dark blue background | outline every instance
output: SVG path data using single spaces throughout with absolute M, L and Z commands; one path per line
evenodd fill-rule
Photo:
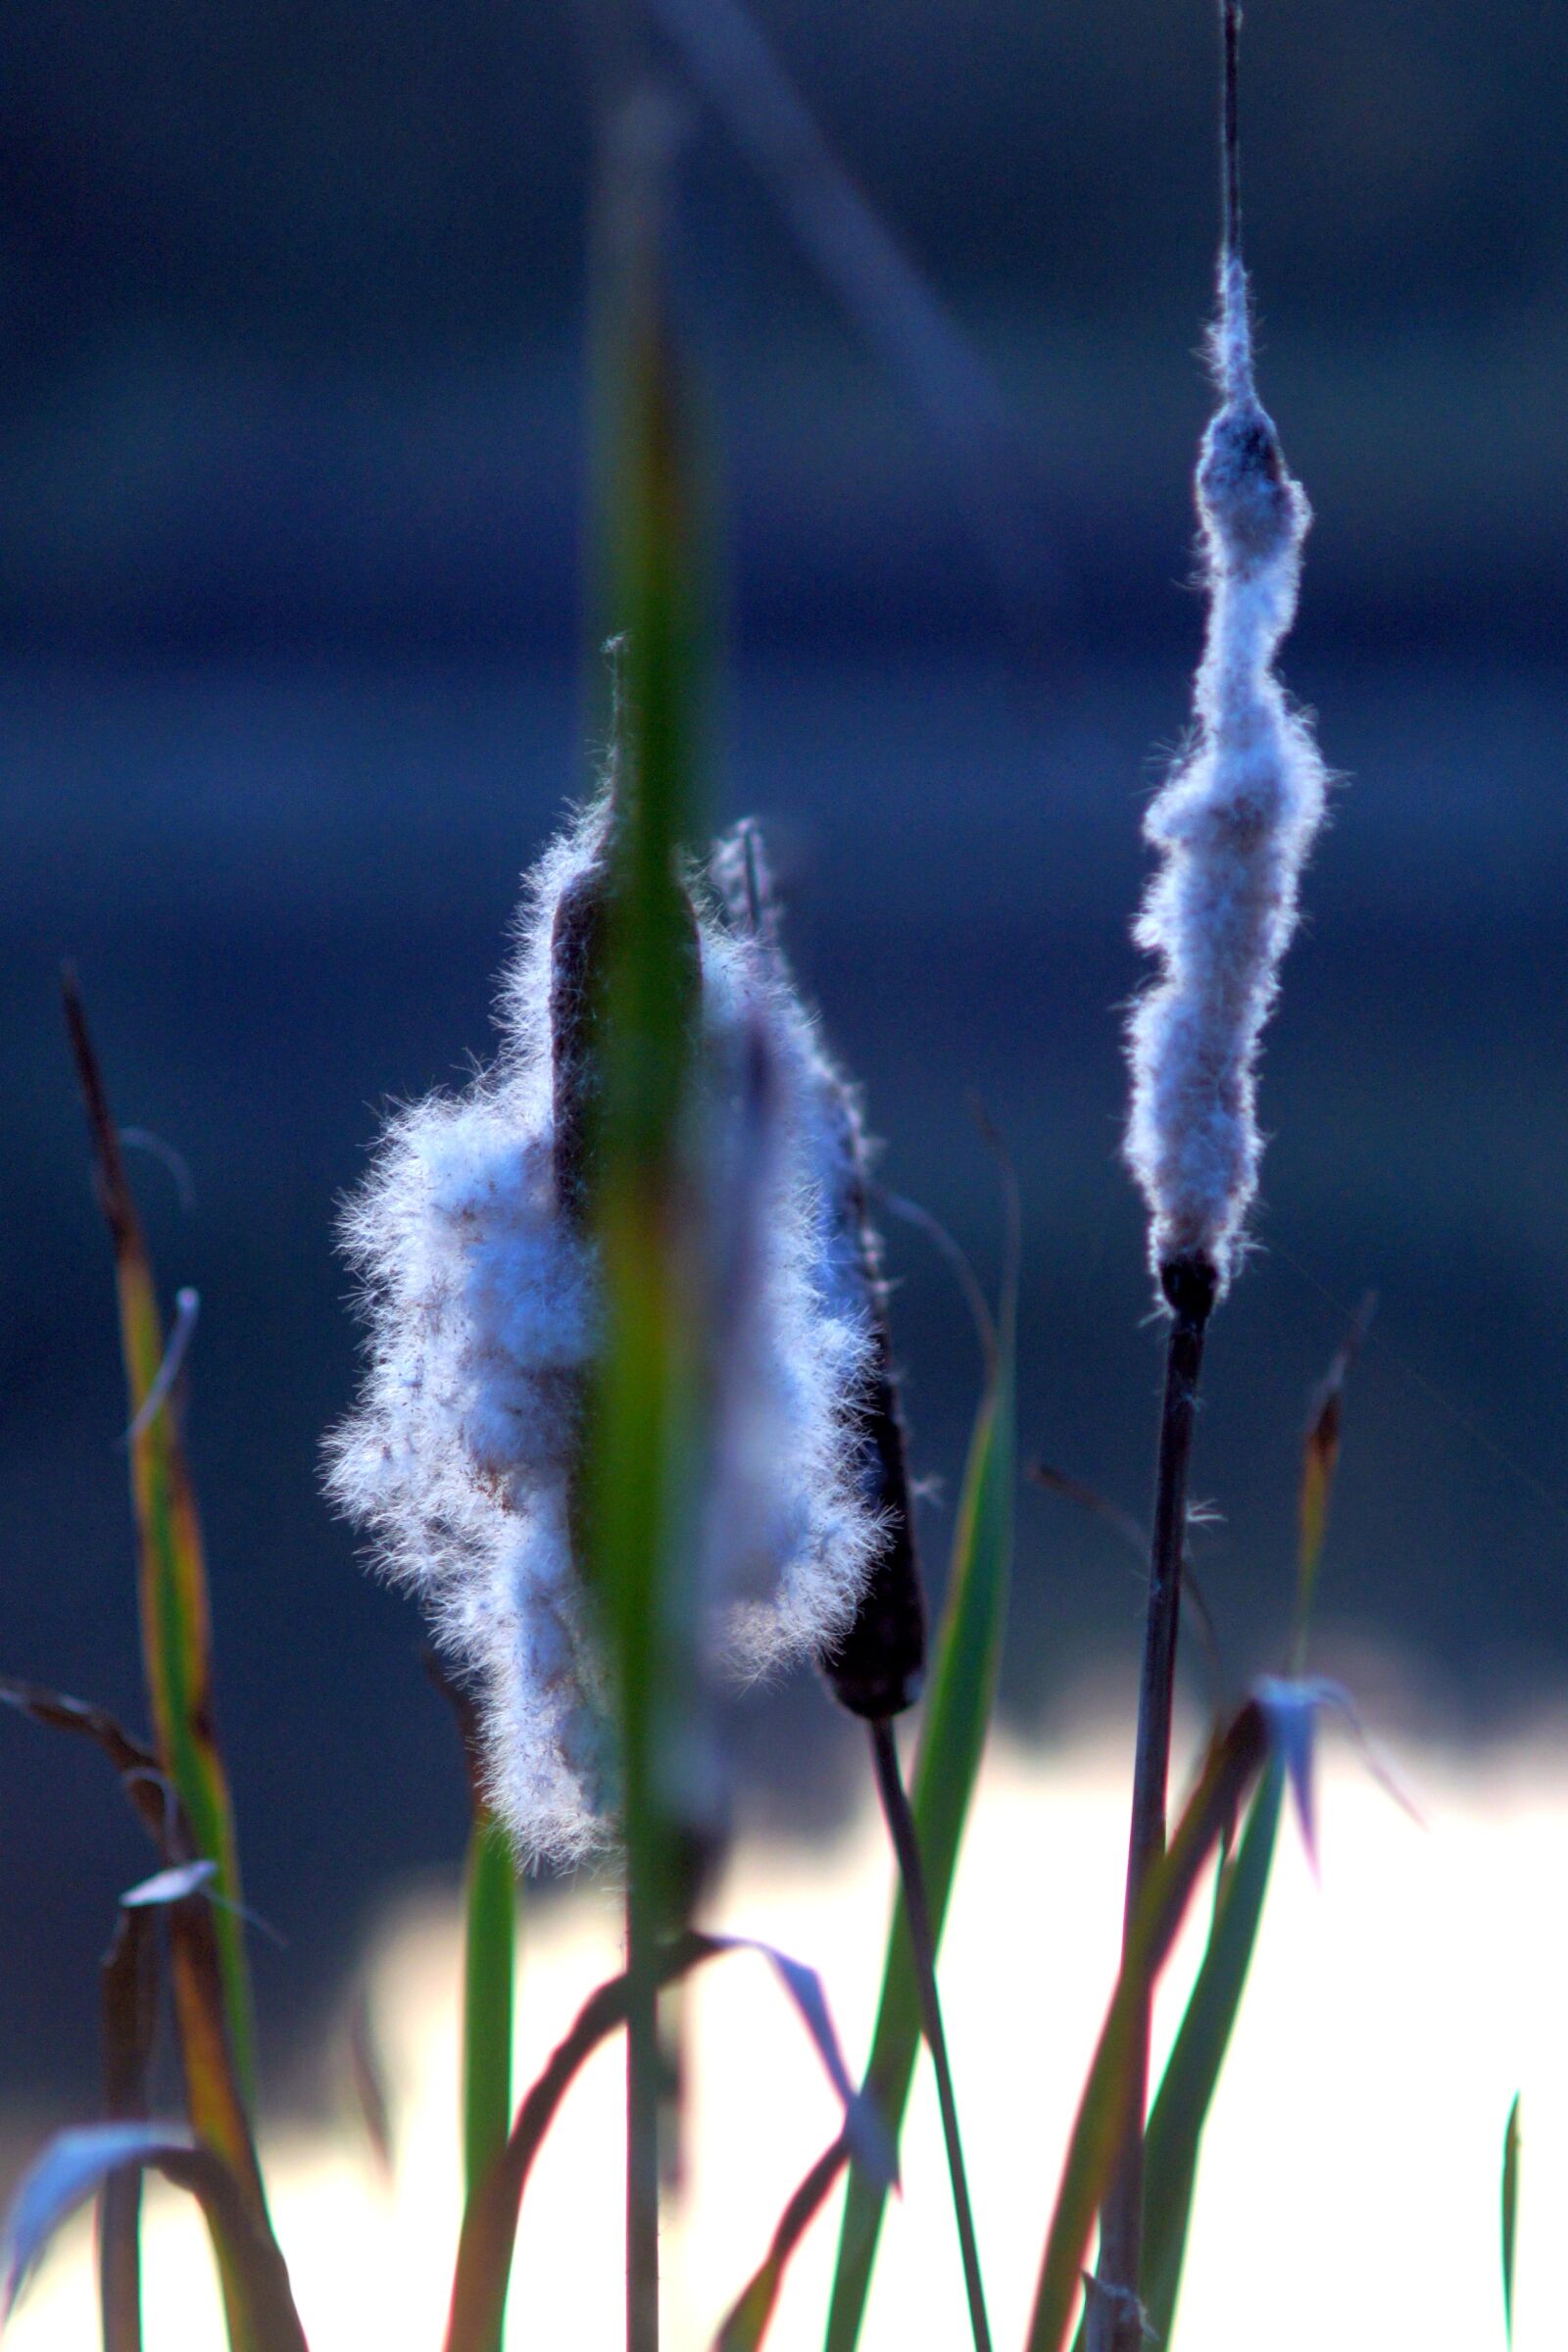
M 0 1015 L 9 1097 L 0 1233 L 1 1665 L 140 1713 L 113 1293 L 53 992 L 60 957 L 76 958 L 120 1116 L 177 1145 L 195 1173 L 192 1215 L 155 1160 L 135 1164 L 164 1282 L 201 1290 L 189 1428 L 209 1537 L 224 1728 L 253 1900 L 291 1939 L 257 1956 L 274 2080 L 392 1876 L 451 1861 L 465 1829 L 455 1742 L 420 1669 L 416 1612 L 366 1582 L 317 1494 L 318 1442 L 352 1394 L 355 1348 L 330 1228 L 386 1099 L 451 1080 L 488 1048 L 487 1004 L 520 872 L 590 765 L 579 657 L 584 264 L 594 17 L 551 8 L 17 9 L 0 108 Z M 1319 513 L 1288 670 L 1347 783 L 1318 858 L 1267 1060 L 1263 1245 L 1214 1332 L 1196 1479 L 1223 1513 L 1199 1549 L 1233 1675 L 1272 1662 L 1288 1602 L 1297 1447 L 1306 1394 L 1369 1284 L 1383 1302 L 1355 1386 L 1324 1600 L 1324 1649 L 1379 1705 L 1401 1679 L 1445 1721 L 1498 1726 L 1561 1691 L 1568 1475 L 1568 680 L 1564 679 L 1568 220 L 1564 23 L 1549 7 L 1256 2 L 1247 28 L 1248 220 L 1263 322 L 1262 387 Z M 986 357 L 1009 403 L 1030 599 L 1004 610 L 953 468 L 815 283 L 719 130 L 696 120 L 682 175 L 681 292 L 713 423 L 732 661 L 716 728 L 714 820 L 752 808 L 773 823 L 802 967 L 888 1139 L 887 1181 L 941 1215 L 994 1279 L 1001 1218 L 971 1093 L 1008 1139 L 1025 1194 L 1022 1444 L 1144 1509 L 1157 1372 L 1137 1205 L 1116 1159 L 1141 805 L 1182 730 L 1202 608 L 1186 587 L 1213 220 L 1212 23 L 1200 2 L 775 5 L 760 11 L 837 144 Z M 61 2102 L 91 2098 L 97 1952 L 143 1853 L 97 1760 L 20 1723 L 0 1723 L 0 2079 Z M 1016 1721 L 1045 1728 L 1073 1680 L 1105 1656 L 1130 1676 L 1141 1601 L 1112 1537 L 1026 1491 L 1005 1694 Z M 919 1235 L 893 1231 L 917 1463 L 955 1488 L 979 1366 L 953 1285 Z M 807 1685 L 752 1698 L 738 1719 L 752 1809 L 827 1821 L 851 1786 L 855 1745 Z M 940 1501 L 925 1518 L 934 1575 L 952 1524 Z

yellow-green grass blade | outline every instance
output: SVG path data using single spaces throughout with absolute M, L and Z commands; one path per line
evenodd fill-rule
M 1127 1936 L 1120 1970 L 1078 2109 L 1044 2252 L 1025 2352 L 1060 2352 L 1068 2338 L 1093 2227 L 1124 2138 L 1130 2100 L 1138 2095 L 1138 2071 L 1133 2066 L 1135 2022 L 1143 2015 L 1204 1868 L 1231 1827 L 1270 1753 L 1270 1729 L 1262 1707 L 1250 1699 L 1211 1746 L 1202 1773 L 1164 1855 L 1151 1874 Z
M 1514 2289 L 1521 2149 L 1520 2095 L 1516 2093 L 1510 2106 L 1504 2135 L 1501 2180 L 1501 2259 L 1506 2336 L 1510 2347 L 1513 2340 L 1514 2311 Z
M 1224 1864 L 1205 1951 L 1148 2121 L 1145 2156 L 1145 2220 L 1141 2294 L 1151 2327 L 1161 2345 L 1170 2340 L 1188 2235 L 1201 2138 L 1246 1984 L 1270 1874 L 1286 1782 L 1285 1765 L 1276 1758 L 1257 1792 L 1236 1854 Z M 1080 2316 L 1073 2352 L 1085 2352 L 1088 2318 Z
M 242 1898 L 233 1809 L 215 1726 L 208 1585 L 196 1500 L 170 1396 L 142 1418 L 164 1360 L 165 1341 L 154 1278 L 102 1077 L 74 979 L 65 979 L 66 1014 L 87 1116 L 99 1196 L 113 1243 L 130 1420 L 132 1493 L 139 1546 L 139 1601 L 145 1676 L 158 1750 L 184 1808 L 198 1852 L 216 1862 L 223 1906 L 217 1915 L 224 2002 L 235 2067 L 247 2105 L 254 2095 L 254 2014 L 240 1907 Z
M 469 1690 L 449 1676 L 432 1649 L 425 1656 L 426 1671 L 449 1706 L 462 1743 L 469 1795 L 469 1831 L 464 1873 L 465 1968 L 462 2030 L 462 2113 L 466 2198 L 471 2199 L 509 2134 L 512 2119 L 512 2057 L 519 1883 L 510 1839 L 486 1798 L 484 1745 L 477 1707 Z M 368 2130 L 383 2163 L 391 2161 L 384 2093 L 363 2015 L 357 2020 L 355 2065 Z
M 475 1812 L 468 1844 L 465 1882 L 466 1932 L 463 2034 L 465 2190 L 471 2195 L 507 2137 L 512 2116 L 512 2052 L 517 1884 L 510 1840 L 495 1816 L 486 1809 Z
M 605 1273 L 605 1334 L 588 1406 L 581 1516 L 585 1571 L 607 1631 L 620 1723 L 623 1810 L 633 1909 L 649 1890 L 654 1931 L 674 1927 L 680 1910 L 661 1760 L 679 1744 L 669 1720 L 687 1690 L 693 1612 L 676 1587 L 686 1572 L 683 1524 L 693 1442 L 698 1351 L 679 1162 L 697 980 L 691 910 L 675 872 L 680 846 L 701 821 L 697 708 L 709 648 L 699 588 L 701 522 L 695 491 L 690 401 L 668 316 L 665 221 L 670 124 L 647 91 L 632 95 L 604 124 L 595 315 L 595 603 L 615 631 L 617 812 L 612 841 L 608 949 L 598 1031 L 602 1063 L 591 1153 L 590 1202 Z
M 1010 1571 L 1014 1491 L 1013 1290 L 1009 1273 L 990 1374 L 972 1436 L 960 1500 L 948 1591 L 938 1634 L 910 1798 L 925 1875 L 934 1942 L 939 1944 L 996 1690 Z M 920 2001 L 903 1900 L 896 1905 L 865 2083 L 896 2140 L 903 2122 L 920 2038 Z M 887 2193 L 885 2185 L 857 2162 L 850 2171 L 826 2337 L 827 2352 L 853 2352 L 862 2325 Z
M 681 1156 L 699 976 L 693 914 L 677 871 L 678 852 L 700 822 L 699 685 L 709 659 L 691 404 L 667 297 L 667 215 L 673 125 L 662 102 L 645 88 L 627 96 L 603 124 L 595 316 L 595 594 L 618 640 L 617 780 L 604 968 L 593 980 L 600 1060 L 591 1133 L 588 1198 L 604 1287 L 603 1338 L 589 1389 L 574 1520 L 582 1567 L 605 1636 L 617 1722 L 621 1824 L 625 1842 L 628 1973 L 628 2352 L 651 2352 L 658 2342 L 658 2218 L 662 2110 L 677 2132 L 679 2069 L 661 2047 L 656 1980 L 657 1944 L 685 1924 L 694 1810 L 697 1592 L 691 1531 L 703 1342 L 694 1306 L 701 1296 Z

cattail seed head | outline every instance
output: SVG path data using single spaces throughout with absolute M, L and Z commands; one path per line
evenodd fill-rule
M 841 1704 L 870 1720 L 889 1720 L 913 1704 L 922 1684 L 925 1650 L 925 1608 L 914 1533 L 906 1436 L 892 1352 L 880 1239 L 870 1218 L 868 1200 L 869 1150 L 858 1095 L 798 1010 L 792 1024 L 817 1200 L 819 1284 L 845 1315 L 869 1333 L 870 1360 L 857 1403 L 858 1494 L 877 1534 L 852 1618 L 820 1650 L 822 1670 Z M 735 928 L 749 938 L 783 992 L 794 995 L 779 936 L 778 911 L 759 829 L 749 822 L 717 846 L 709 869 Z
M 461 1094 L 435 1097 L 394 1115 L 343 1222 L 343 1248 L 361 1277 L 368 1361 L 358 1407 L 327 1443 L 328 1492 L 371 1535 L 379 1566 L 421 1594 L 441 1644 L 477 1690 L 488 1794 L 525 1860 L 576 1860 L 613 1838 L 615 1758 L 605 1674 L 574 1541 L 584 1401 L 602 1333 L 603 1303 L 591 1213 L 605 1000 L 612 805 L 605 794 L 550 846 L 528 879 L 514 956 L 502 987 L 498 1058 Z M 698 1499 L 703 1656 L 752 1670 L 822 1652 L 849 1625 L 879 1536 L 878 1512 L 863 1491 L 858 1414 L 875 1354 L 866 1303 L 842 1288 L 817 1168 L 815 1035 L 797 999 L 760 953 L 676 879 L 690 926 L 698 1039 L 679 1197 L 694 1323 L 710 1359 L 711 1425 Z
M 1162 966 L 1135 1009 L 1128 1034 L 1133 1085 L 1126 1153 L 1151 1210 L 1151 1257 L 1157 1281 L 1178 1261 L 1206 1267 L 1221 1297 L 1242 1251 L 1262 1152 L 1254 1104 L 1259 1035 L 1277 995 L 1279 966 L 1298 921 L 1299 877 L 1324 811 L 1327 779 L 1306 720 L 1291 708 L 1272 665 L 1296 610 L 1301 548 L 1311 516 L 1305 497 L 1286 468 L 1275 428 L 1255 396 L 1247 280 L 1239 259 L 1228 251 L 1221 262 L 1219 314 L 1211 348 L 1222 402 L 1202 440 L 1196 486 L 1209 603 L 1208 632 L 1195 689 L 1196 740 L 1147 812 L 1145 834 L 1163 859 L 1144 901 L 1134 937 Z
M 722 1298 L 714 1312 L 715 1458 L 709 1518 L 723 1565 L 708 1577 L 741 1594 L 731 1622 L 732 1652 L 744 1668 L 758 1672 L 795 1656 L 816 1656 L 850 1624 L 877 1540 L 879 1524 L 862 1487 L 859 1413 L 872 1363 L 872 1336 L 865 1298 L 840 1279 L 838 1237 L 820 1176 L 817 1080 L 822 1054 L 813 1025 L 776 960 L 750 929 L 704 923 L 705 973 L 725 1008 L 713 1018 L 720 1095 L 733 1105 L 711 1153 L 729 1210 L 714 1217 L 714 1230 L 732 1235 Z

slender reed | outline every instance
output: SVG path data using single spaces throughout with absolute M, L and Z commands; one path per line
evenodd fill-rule
M 1150 1208 L 1150 1259 L 1171 1319 L 1160 1433 L 1146 1640 L 1135 1762 L 1124 1938 L 1162 1853 L 1188 1475 L 1206 1323 L 1242 1258 L 1263 1147 L 1254 1108 L 1260 1036 L 1278 992 L 1280 964 L 1297 923 L 1300 873 L 1323 813 L 1326 778 L 1307 724 L 1288 704 L 1273 663 L 1294 616 L 1309 505 L 1285 465 L 1277 433 L 1255 391 L 1249 286 L 1242 259 L 1239 155 L 1239 0 L 1221 0 L 1221 240 L 1217 317 L 1209 343 L 1219 404 L 1203 438 L 1195 481 L 1210 612 L 1196 687 L 1197 738 L 1150 808 L 1144 830 L 1161 858 L 1135 931 L 1161 967 L 1129 1024 L 1132 1093 L 1126 1154 Z M 1140 2299 L 1150 2018 L 1147 1998 L 1129 2019 L 1133 2057 L 1121 2149 L 1102 2216 L 1101 2258 L 1088 2308 L 1090 2352 L 1138 2352 L 1145 2320 Z
M 975 2351 L 990 2352 L 991 2338 L 956 2100 L 937 1985 L 934 1937 L 917 1835 L 901 1770 L 893 1722 L 885 1718 L 867 1724 L 879 1795 L 898 1865 L 915 1966 L 923 2028 L 935 2075 Z
M 921 1693 L 926 1662 L 925 1601 L 912 1512 L 906 1438 L 888 1317 L 888 1284 L 869 1203 L 869 1156 L 859 1095 L 809 1032 L 804 1090 L 815 1143 L 816 1178 L 835 1242 L 824 1271 L 830 1292 L 869 1338 L 869 1362 L 851 1393 L 851 1416 L 860 1454 L 859 1493 L 876 1532 L 863 1583 L 851 1618 L 821 1653 L 822 1672 L 837 1701 L 866 1726 L 875 1779 L 896 1860 L 914 1966 L 920 2020 L 934 2067 L 976 2352 L 990 2352 L 990 2333 L 936 1976 L 936 1942 L 917 1831 L 898 1757 L 895 1724 Z M 715 847 L 709 876 L 735 928 L 754 943 L 779 990 L 793 986 L 781 942 L 781 920 L 760 830 L 750 819 Z
M 1165 1271 L 1163 1282 L 1171 1311 L 1160 1425 L 1149 1595 L 1135 1759 L 1124 1922 L 1125 1943 L 1152 1872 L 1165 1853 L 1167 1787 L 1189 1470 L 1205 1334 L 1215 1296 L 1214 1271 L 1201 1261 L 1183 1261 Z M 1143 2243 L 1144 2122 L 1149 2071 L 1150 2010 L 1147 2000 L 1132 2018 L 1129 2107 L 1123 2147 L 1102 2217 L 1100 2264 L 1090 2311 L 1091 2352 L 1136 2352 L 1143 2331 L 1138 2290 Z

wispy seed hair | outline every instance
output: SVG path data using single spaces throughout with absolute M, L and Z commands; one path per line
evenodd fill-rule
M 1242 1252 L 1262 1152 L 1255 1111 L 1259 1038 L 1278 992 L 1280 963 L 1298 923 L 1299 877 L 1325 809 L 1326 776 L 1306 718 L 1290 706 L 1273 664 L 1295 614 L 1309 504 L 1285 465 L 1275 427 L 1255 394 L 1248 281 L 1238 254 L 1223 252 L 1211 357 L 1220 402 L 1201 443 L 1195 484 L 1210 614 L 1195 690 L 1196 739 L 1147 811 L 1144 834 L 1161 858 L 1134 929 L 1138 944 L 1159 959 L 1159 975 L 1135 1008 L 1128 1031 L 1133 1092 L 1125 1153 L 1150 1207 L 1150 1257 L 1158 1283 L 1186 1262 L 1205 1268 L 1222 1295 Z
M 603 794 L 549 847 L 525 884 L 515 951 L 502 986 L 498 1059 L 459 1095 L 437 1095 L 393 1116 L 341 1228 L 344 1250 L 361 1278 L 368 1362 L 357 1409 L 327 1442 L 327 1485 L 334 1501 L 371 1534 L 378 1565 L 424 1599 L 442 1646 L 476 1686 L 489 1793 L 524 1860 L 575 1861 L 613 1839 L 616 1793 L 609 1696 L 571 1535 L 584 1396 L 604 1322 L 597 1250 L 584 1208 L 582 1132 L 557 1133 L 563 1102 L 580 1129 L 592 1087 L 572 1057 L 593 1048 L 579 989 L 614 811 Z M 756 1668 L 821 1652 L 849 1624 L 876 1538 L 876 1518 L 860 1489 L 857 1413 L 873 1348 L 864 1309 L 841 1292 L 811 1120 L 817 1044 L 795 992 L 689 878 L 700 965 L 701 1037 L 691 1127 L 694 1313 L 704 1316 L 713 1353 L 714 1431 L 701 1510 L 705 1657 Z
M 835 1696 L 854 1713 L 887 1721 L 913 1703 L 922 1683 L 925 1654 L 925 1611 L 914 1531 L 906 1437 L 889 1329 L 881 1238 L 870 1215 L 869 1189 L 872 1153 L 859 1094 L 830 1054 L 815 1025 L 803 1014 L 783 949 L 779 912 L 759 828 L 749 820 L 716 846 L 709 868 L 734 929 L 749 941 L 791 1009 L 789 1049 L 809 1158 L 818 1241 L 818 1282 L 838 1318 L 869 1334 L 869 1361 L 850 1397 L 858 1427 L 858 1526 L 874 1536 L 853 1611 L 836 1636 L 820 1644 L 819 1661 Z

